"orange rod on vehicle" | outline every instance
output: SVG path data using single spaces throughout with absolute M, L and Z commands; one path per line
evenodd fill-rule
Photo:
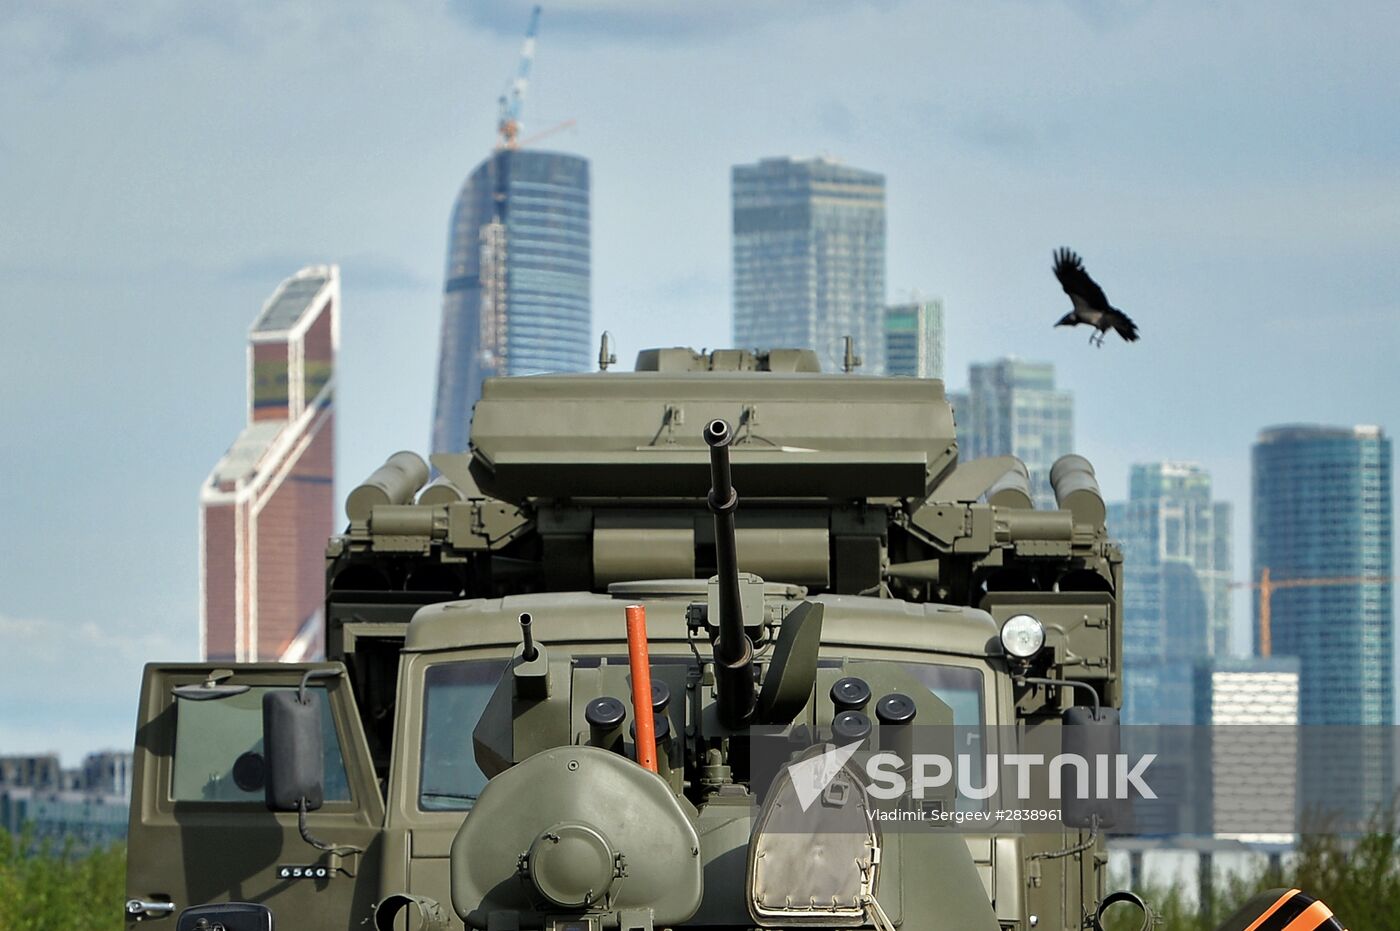
M 657 764 L 649 655 L 646 628 L 645 607 L 641 605 L 629 605 L 625 609 L 633 708 L 634 714 L 637 763 L 655 774 L 658 770 Z

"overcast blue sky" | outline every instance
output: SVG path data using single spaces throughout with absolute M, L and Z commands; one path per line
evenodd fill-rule
M 889 296 L 940 295 L 947 303 L 949 384 L 963 385 L 968 363 L 1010 354 L 1051 361 L 1076 399 L 1076 445 L 1095 462 L 1108 495 L 1123 495 L 1130 463 L 1169 457 L 1203 462 L 1237 510 L 1237 575 L 1247 574 L 1249 447 L 1260 426 L 1286 421 L 1400 424 L 1400 9 L 1393 3 L 1007 0 L 662 4 L 613 1 L 545 4 L 525 132 L 573 118 L 578 125 L 549 141 L 593 162 L 594 331 L 611 330 L 624 360 L 646 345 L 729 343 L 729 166 L 767 156 L 825 154 L 887 175 Z M 61 2 L 0 8 L 0 667 L 0 753 L 59 749 L 70 763 L 97 746 L 129 746 L 141 663 L 194 657 L 197 649 L 197 493 L 201 481 L 243 424 L 245 331 L 273 286 L 304 263 L 340 262 L 344 281 L 338 439 L 341 495 L 392 450 L 427 445 L 447 217 L 459 184 L 493 142 L 496 99 L 513 74 L 527 2 L 222 4 L 161 0 L 126 5 Z M 1113 300 L 1142 326 L 1142 342 L 1090 350 L 1082 333 L 1050 329 L 1067 304 L 1048 268 L 1053 247 L 1074 246 Z

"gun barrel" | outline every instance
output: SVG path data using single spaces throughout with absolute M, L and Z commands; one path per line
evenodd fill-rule
M 538 652 L 535 646 L 532 631 L 532 616 L 527 612 L 520 614 L 518 618 L 522 637 L 522 658 L 528 662 L 532 662 L 538 657 Z
M 734 514 L 738 504 L 738 495 L 733 487 L 729 450 L 734 435 L 728 423 L 716 418 L 705 426 L 704 438 L 710 449 L 712 487 L 708 497 L 709 508 L 714 516 L 714 525 L 719 596 L 719 635 L 714 645 L 717 693 L 720 718 L 727 727 L 738 728 L 747 723 L 754 710 L 756 699 L 753 677 L 753 648 L 745 630 L 739 591 L 737 551 Z

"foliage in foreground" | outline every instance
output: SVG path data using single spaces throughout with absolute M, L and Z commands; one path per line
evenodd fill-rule
M 1324 834 L 1304 834 L 1295 856 L 1286 861 L 1280 873 L 1261 868 L 1254 873 L 1217 877 L 1205 909 L 1197 906 L 1194 895 L 1181 888 L 1146 888 L 1135 891 L 1150 903 L 1158 919 L 1153 931 L 1213 931 L 1243 903 L 1258 892 L 1273 888 L 1297 888 L 1325 902 L 1345 927 L 1373 931 L 1400 929 L 1400 817 L 1395 810 L 1373 818 L 1368 833 L 1356 839 Z M 1137 931 L 1140 919 L 1124 912 L 1107 916 L 1106 931 Z
M 1353 839 L 1321 834 L 1305 835 L 1296 856 L 1277 874 L 1261 868 L 1253 874 L 1219 876 L 1204 910 L 1197 906 L 1193 892 L 1180 888 L 1149 887 L 1135 890 L 1150 903 L 1158 919 L 1153 931 L 1213 931 L 1242 903 L 1261 890 L 1280 887 L 1299 888 L 1327 903 L 1347 928 L 1380 930 L 1400 928 L 1400 817 L 1394 813 L 1374 819 L 1368 835 Z M 33 846 L 29 838 L 9 836 L 0 830 L 0 929 L 7 931 L 50 931 L 62 928 L 80 928 L 90 931 L 122 928 L 120 905 L 124 897 L 125 848 L 120 845 L 79 855 L 71 849 L 42 845 L 37 852 L 26 854 Z M 1138 918 L 1129 908 L 1107 915 L 1106 931 L 1138 931 Z
M 77 855 L 69 844 L 59 849 L 48 843 L 31 852 L 33 845 L 28 837 L 10 835 L 0 830 L 0 929 L 7 931 L 52 931 L 69 928 L 99 931 L 122 928 L 121 905 L 124 898 L 125 848 L 121 845 Z

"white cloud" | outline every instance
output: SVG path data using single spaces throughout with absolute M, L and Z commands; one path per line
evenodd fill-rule
M 180 656 L 177 644 L 150 631 L 88 621 L 75 624 L 0 614 L 0 649 L 8 658 L 5 676 L 0 677 L 0 708 L 7 709 L 0 717 L 0 754 L 61 752 L 67 766 L 75 764 L 87 752 L 103 748 L 129 748 L 132 742 L 141 674 L 144 663 Z

